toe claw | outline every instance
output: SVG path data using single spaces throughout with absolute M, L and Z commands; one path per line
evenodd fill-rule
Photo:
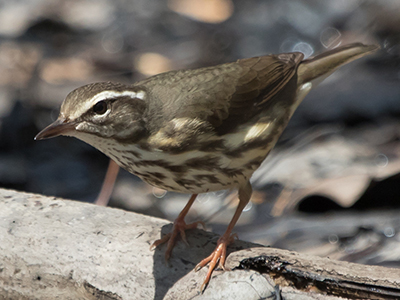
M 153 243 L 150 247 L 150 250 L 153 250 L 160 245 L 166 242 L 170 239 L 171 235 L 171 233 L 167 233 L 169 234 L 164 235 L 162 238 L 155 241 Z
M 206 288 L 208 284 L 208 282 L 203 282 L 203 283 L 200 288 L 200 293 L 203 294 L 205 289 L 206 289 Z
M 194 269 L 195 272 L 197 272 L 203 268 L 203 266 L 199 264 L 197 264 Z
M 180 233 L 182 241 L 187 245 L 185 246 L 189 246 L 189 242 L 188 244 L 186 236 L 185 231 L 184 229 L 180 229 Z
M 167 263 L 168 265 L 168 262 L 171 256 L 171 251 L 166 251 L 164 256 L 166 264 Z
M 224 271 L 228 271 L 228 270 L 223 264 L 222 266 L 219 262 L 218 267 L 219 268 Z
M 196 222 L 198 226 L 199 223 L 200 224 L 204 230 L 205 228 L 206 230 L 206 225 L 203 221 L 200 221 Z

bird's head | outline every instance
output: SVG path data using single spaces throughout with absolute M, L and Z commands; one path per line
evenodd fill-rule
M 134 143 L 143 138 L 146 133 L 146 129 L 144 124 L 143 115 L 146 108 L 146 91 L 137 87 L 108 82 L 103 82 L 85 85 L 70 92 L 62 104 L 59 116 L 56 121 L 51 124 L 41 131 L 34 139 L 38 140 L 50 138 L 62 135 L 75 137 L 95 146 L 97 140 L 112 139 L 122 142 Z

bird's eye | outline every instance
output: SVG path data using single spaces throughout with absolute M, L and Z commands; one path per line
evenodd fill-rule
M 96 114 L 100 115 L 104 114 L 107 110 L 108 109 L 107 104 L 105 101 L 100 101 L 93 106 L 93 110 Z

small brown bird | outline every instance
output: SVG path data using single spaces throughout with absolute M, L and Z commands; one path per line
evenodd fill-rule
M 188 203 L 175 221 L 172 232 L 154 243 L 154 247 L 168 241 L 165 259 L 169 258 L 178 234 L 185 241 L 185 230 L 196 227 L 198 223 L 186 224 L 184 218 L 199 193 L 229 189 L 238 189 L 239 205 L 226 231 L 218 241 L 216 249 L 196 266 L 196 271 L 209 263 L 209 269 L 201 289 L 206 286 L 216 265 L 223 269 L 226 257 L 226 246 L 233 241 L 232 230 L 252 194 L 252 189 L 249 181 L 254 171 L 258 168 L 275 144 L 296 108 L 320 78 L 328 75 L 340 66 L 377 50 L 379 46 L 356 43 L 332 50 L 310 59 L 303 60 L 303 53 L 289 53 L 242 59 L 235 62 L 201 69 L 173 71 L 157 75 L 131 85 L 103 82 L 86 85 L 71 92 L 63 102 L 58 119 L 39 133 L 35 139 L 39 140 L 63 135 L 76 137 L 97 148 L 127 170 L 153 186 L 170 191 L 193 194 Z

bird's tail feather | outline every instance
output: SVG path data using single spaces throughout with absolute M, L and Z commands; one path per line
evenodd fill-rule
M 324 78 L 328 76 L 338 68 L 341 66 L 378 50 L 380 47 L 376 45 L 366 45 L 359 43 L 354 43 L 341 47 L 339 47 L 330 51 L 325 52 L 312 58 L 305 60 L 299 65 L 298 70 L 298 82 L 299 86 L 305 83 L 310 82 L 317 78 L 323 77 Z

